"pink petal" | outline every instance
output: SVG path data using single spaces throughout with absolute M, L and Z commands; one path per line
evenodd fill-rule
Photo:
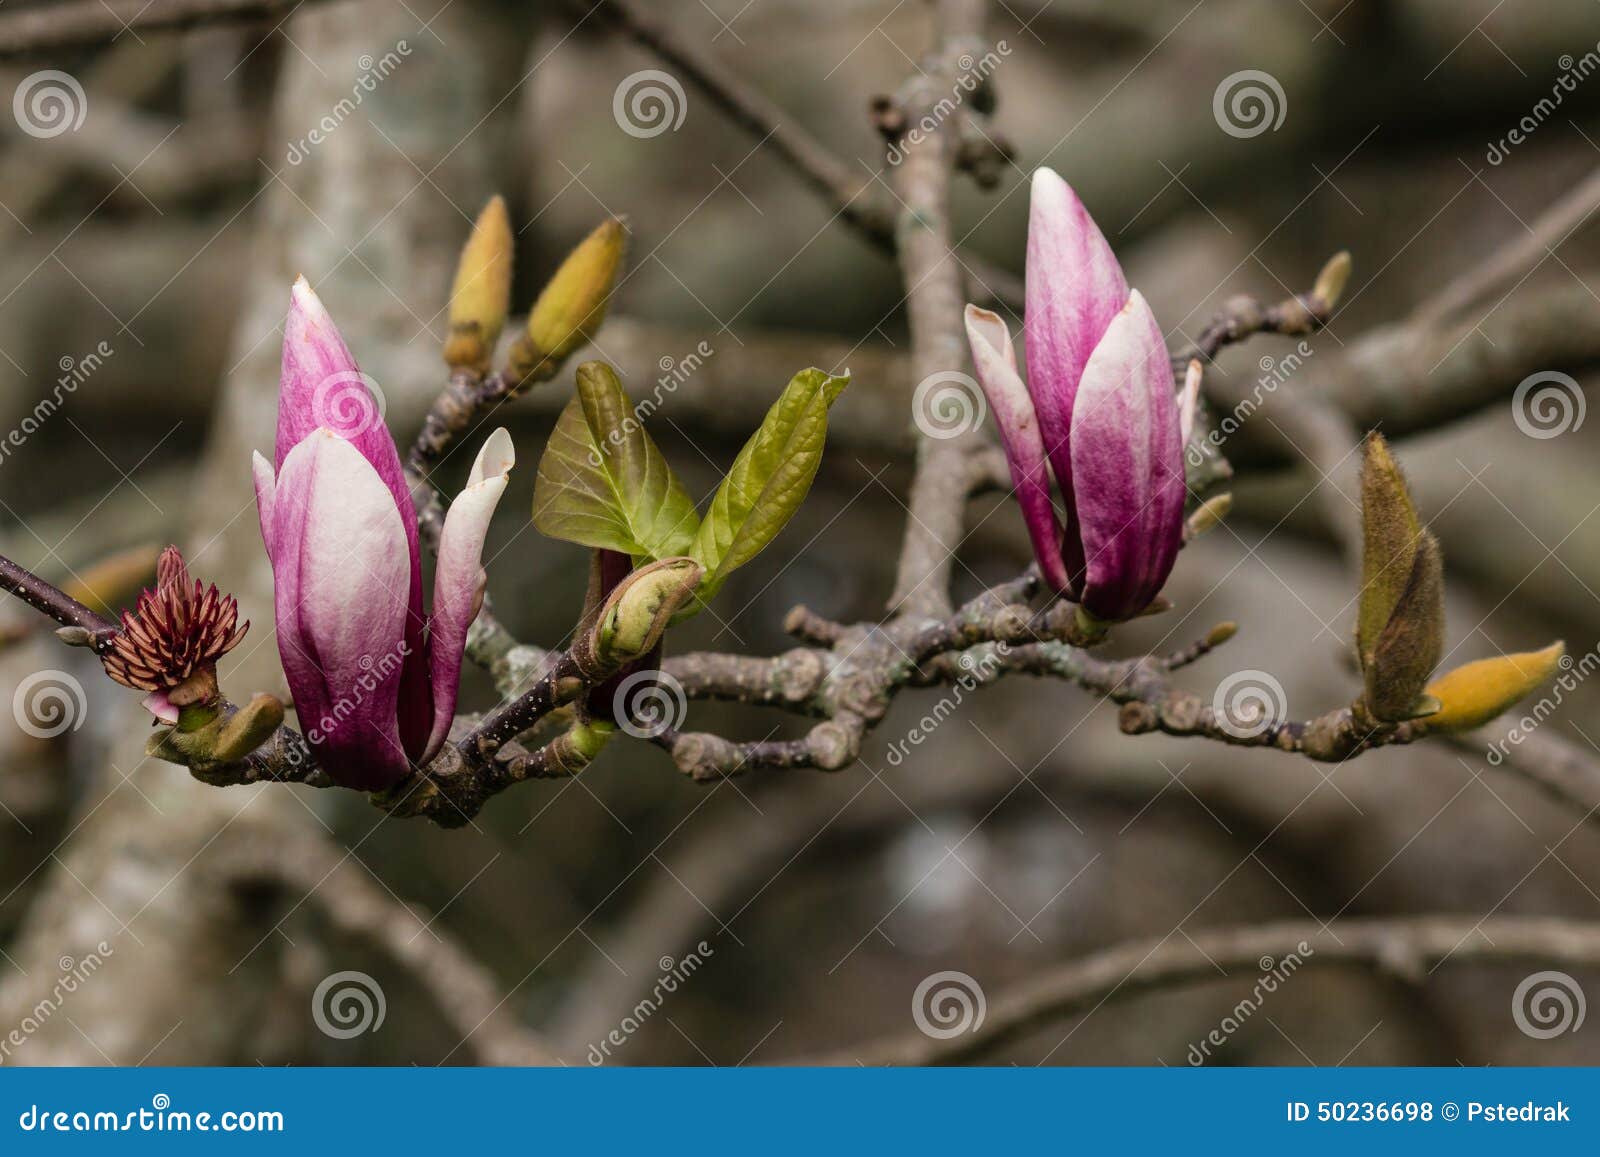
M 1068 540 L 1075 540 L 1070 430 L 1080 379 L 1092 351 L 1127 300 L 1129 291 L 1124 275 L 1108 243 L 1071 187 L 1051 169 L 1040 167 L 1032 176 L 1026 267 L 1024 335 L 1029 385 L 1046 451 L 1068 509 Z
M 361 371 L 321 300 L 302 276 L 295 282 L 285 323 L 276 443 L 276 463 L 280 471 L 289 452 L 315 429 L 326 428 L 350 442 L 371 465 L 390 492 L 402 522 L 411 559 L 406 637 L 409 645 L 401 691 L 401 730 L 407 751 L 415 757 L 426 743 L 431 708 L 422 599 L 422 571 L 415 508 L 404 476 L 397 448 L 384 422 L 376 386 Z
M 345 786 L 372 791 L 392 785 L 409 771 L 397 729 L 397 709 L 406 643 L 408 556 L 403 525 L 383 481 L 352 445 L 329 430 L 315 430 L 289 453 L 279 474 L 273 504 L 272 551 L 279 650 L 301 727 L 331 777 Z
M 1062 531 L 1053 506 L 1044 445 L 1028 390 L 1017 373 L 1015 354 L 1009 329 L 1003 319 L 996 314 L 969 304 L 964 312 L 966 330 L 978 378 L 1000 433 L 1018 502 L 1021 508 L 1035 555 L 1047 584 L 1058 593 L 1066 593 L 1070 585 L 1068 572 L 1062 556 Z
M 430 673 L 433 700 L 432 727 L 421 761 L 430 760 L 444 743 L 453 720 L 466 635 L 481 606 L 485 577 L 481 562 L 484 540 L 494 512 L 507 486 L 515 455 L 510 435 L 502 427 L 492 433 L 481 448 L 464 489 L 451 504 L 440 537 L 428 641 Z
M 252 458 L 252 470 L 258 510 L 258 517 L 265 546 L 270 560 L 273 555 L 272 525 L 273 521 L 273 506 L 276 482 L 274 468 L 259 452 L 254 452 Z
M 141 705 L 161 722 L 171 725 L 177 724 L 180 717 L 180 709 L 170 701 L 165 690 L 151 692 L 141 701 Z
M 1185 491 L 1179 416 L 1168 355 L 1160 328 L 1143 297 L 1135 290 L 1089 359 L 1078 394 L 1071 435 L 1077 511 L 1087 563 L 1081 605 L 1099 618 L 1116 622 L 1143 611 L 1157 595 L 1170 572 L 1182 539 L 1182 514 Z

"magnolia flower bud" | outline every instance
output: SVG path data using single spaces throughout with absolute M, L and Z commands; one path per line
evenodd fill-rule
M 592 635 L 592 648 L 601 665 L 608 669 L 633 661 L 656 647 L 674 614 L 692 599 L 703 573 L 702 568 L 690 559 L 681 557 L 662 560 L 634 571 L 619 583 L 607 599 L 598 616 Z
M 1201 504 L 1188 518 L 1185 525 L 1185 541 L 1199 537 L 1220 524 L 1232 510 L 1233 499 L 1230 491 L 1212 496 Z
M 1454 669 L 1428 685 L 1426 692 L 1440 703 L 1440 709 L 1427 719 L 1430 730 L 1461 731 L 1473 729 L 1492 720 L 1548 680 L 1565 653 L 1564 643 L 1559 640 L 1540 651 L 1514 654 L 1470 662 Z
M 1357 652 L 1364 678 L 1366 710 L 1378 721 L 1396 722 L 1430 713 L 1435 705 L 1421 701 L 1425 684 L 1442 654 L 1444 627 L 1442 559 L 1436 539 L 1421 526 L 1404 480 L 1382 437 L 1374 433 L 1366 441 L 1361 480 L 1364 541 L 1357 630 Z
M 611 218 L 600 225 L 572 251 L 541 292 L 528 317 L 526 331 L 514 344 L 510 353 L 510 373 L 520 384 L 548 380 L 555 375 L 564 359 L 594 336 L 604 318 L 625 253 L 626 231 L 622 219 Z
M 450 297 L 449 332 L 443 358 L 451 368 L 486 373 L 509 308 L 512 271 L 513 237 L 504 200 L 496 194 L 484 207 L 461 253 Z
M 1348 281 L 1352 267 L 1352 260 L 1348 251 L 1341 251 L 1328 260 L 1320 272 L 1313 286 L 1312 295 L 1325 310 L 1331 311 L 1340 299 Z

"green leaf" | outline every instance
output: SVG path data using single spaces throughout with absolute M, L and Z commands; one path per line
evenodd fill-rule
M 700 522 L 692 500 L 646 432 L 614 371 L 604 363 L 588 362 L 577 370 L 577 394 L 562 412 L 540 460 L 535 487 L 533 517 L 535 527 L 548 536 L 597 549 L 609 549 L 647 560 L 687 554 Z
M 829 407 L 849 382 L 848 374 L 835 377 L 813 367 L 796 374 L 768 412 L 759 428 L 744 446 L 716 493 L 688 553 L 706 570 L 698 592 L 702 603 L 712 598 L 732 571 L 748 562 L 770 543 L 800 506 L 816 474 L 824 447 Z

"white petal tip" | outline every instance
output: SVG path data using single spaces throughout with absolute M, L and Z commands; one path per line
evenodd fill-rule
M 515 451 L 513 442 L 508 432 L 503 426 L 491 432 L 481 447 L 469 476 L 468 485 L 474 485 L 486 479 L 506 477 L 515 464 Z

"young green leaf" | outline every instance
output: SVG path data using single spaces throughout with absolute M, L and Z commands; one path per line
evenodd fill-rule
M 700 523 L 693 502 L 644 428 L 614 371 L 602 362 L 587 362 L 577 370 L 577 394 L 563 411 L 541 457 L 535 485 L 533 522 L 536 528 L 550 537 L 650 560 L 687 554 Z
M 816 475 L 824 446 L 829 407 L 849 382 L 848 373 L 835 377 L 813 367 L 795 375 L 741 451 L 717 491 L 688 553 L 706 570 L 699 593 L 701 603 L 712 598 L 733 570 L 749 561 L 770 543 L 799 507 Z

